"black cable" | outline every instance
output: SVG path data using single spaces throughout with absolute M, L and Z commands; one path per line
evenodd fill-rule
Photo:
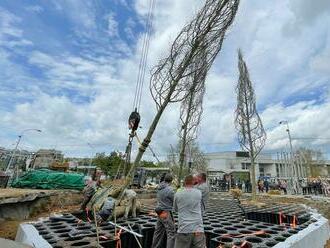
M 142 91 L 144 83 L 146 69 L 148 56 L 149 52 L 149 47 L 151 34 L 153 23 L 153 14 L 156 2 L 155 0 L 151 0 L 150 4 L 150 8 L 149 13 L 147 25 L 147 32 L 145 38 L 146 42 L 145 49 L 142 60 L 143 60 L 142 64 L 142 68 L 140 78 L 140 90 L 138 95 L 139 97 L 137 105 L 137 109 L 139 110 L 140 108 L 142 96 Z
M 146 24 L 146 32 L 144 36 L 142 47 L 142 52 L 139 64 L 139 67 L 137 79 L 135 93 L 133 105 L 133 110 L 136 109 L 139 111 L 142 97 L 142 91 L 144 83 L 145 73 L 146 67 L 149 48 L 151 29 L 152 31 L 152 23 L 153 13 L 155 6 L 155 4 L 156 0 L 150 0 L 148 14 Z

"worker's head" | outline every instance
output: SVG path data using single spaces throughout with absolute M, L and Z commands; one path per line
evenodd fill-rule
M 163 182 L 165 178 L 165 177 L 167 174 L 168 173 L 163 173 L 160 178 L 160 182 Z
M 184 183 L 186 187 L 192 187 L 194 184 L 194 177 L 191 175 L 187 175 L 185 178 Z
M 202 172 L 197 175 L 197 179 L 199 184 L 202 183 L 206 182 L 207 177 L 206 174 L 207 173 Z
M 196 185 L 200 184 L 199 183 L 199 181 L 198 174 L 196 174 L 193 176 L 194 180 L 193 184 Z
M 169 183 L 171 183 L 173 179 L 172 175 L 168 173 L 169 174 L 166 174 L 164 178 L 164 182 Z

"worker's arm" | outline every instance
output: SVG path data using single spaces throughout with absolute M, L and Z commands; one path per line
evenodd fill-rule
M 175 201 L 174 200 L 175 193 L 173 189 L 171 187 L 171 191 L 168 193 L 168 197 L 171 201 Z
M 174 197 L 173 207 L 175 212 L 179 211 L 178 210 L 177 203 L 177 194 L 175 194 Z

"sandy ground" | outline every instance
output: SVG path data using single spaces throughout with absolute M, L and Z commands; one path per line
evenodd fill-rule
M 11 220 L 7 221 L 3 220 L 1 221 L 0 219 L 0 237 L 14 240 L 16 236 L 17 229 L 19 225 L 20 224 L 26 222 L 39 220 L 37 219 L 43 217 L 47 217 L 52 213 L 65 213 L 74 211 L 78 209 L 79 209 L 80 205 L 74 205 L 72 206 L 67 206 L 63 208 L 54 208 L 50 209 L 50 212 L 43 212 L 28 219 L 23 221 L 15 221 Z
M 25 195 L 37 193 L 37 194 L 43 192 L 48 193 L 52 193 L 57 191 L 55 190 L 49 190 L 31 189 L 21 189 L 11 188 L 8 188 L 4 189 L 0 189 L 0 199 L 5 198 L 11 198 L 25 196 Z

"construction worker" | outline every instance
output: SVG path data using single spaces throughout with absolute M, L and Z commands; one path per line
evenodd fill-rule
M 205 248 L 206 244 L 206 240 L 205 238 L 202 217 L 201 208 L 202 194 L 200 190 L 194 188 L 194 178 L 191 174 L 185 177 L 183 190 L 177 192 L 174 197 L 174 209 L 178 214 L 178 229 L 175 241 L 175 248 Z
M 127 219 L 128 217 L 129 212 L 132 211 L 132 216 L 136 218 L 136 195 L 137 195 L 135 191 L 130 189 L 125 189 L 123 193 L 123 200 L 121 201 L 125 207 L 124 219 Z M 105 201 L 100 211 L 98 212 L 97 217 L 97 221 L 100 223 L 107 220 L 113 213 L 115 210 L 117 199 L 109 196 Z
M 209 188 L 209 186 L 206 181 L 207 181 L 207 178 L 206 173 L 199 173 L 196 177 L 197 184 L 195 187 L 201 191 L 202 195 L 201 210 L 202 208 L 202 215 L 205 213 L 210 191 Z
M 116 201 L 114 198 L 110 197 L 108 197 L 106 201 L 104 203 L 101 210 L 98 213 L 96 218 L 98 223 L 100 223 L 107 220 L 112 214 L 114 210 Z
M 97 181 L 92 180 L 88 180 L 87 182 L 86 180 L 86 185 L 83 190 L 83 193 L 84 197 L 83 201 L 81 205 L 81 210 L 85 210 L 87 205 L 95 193 L 99 184 Z
M 130 209 L 132 213 L 132 217 L 136 218 L 136 197 L 137 195 L 135 191 L 131 189 L 126 189 L 125 188 L 123 197 L 124 201 L 125 209 L 124 219 L 127 219 L 130 211 Z
M 173 178 L 170 174 L 166 174 L 161 180 L 157 190 L 157 206 L 155 210 L 158 216 L 153 238 L 152 247 L 157 248 L 163 247 L 162 244 L 164 241 L 165 237 L 167 237 L 166 244 L 166 248 L 174 248 L 176 231 L 172 212 L 173 208 L 174 192 L 173 188 L 170 185 L 173 179 Z

